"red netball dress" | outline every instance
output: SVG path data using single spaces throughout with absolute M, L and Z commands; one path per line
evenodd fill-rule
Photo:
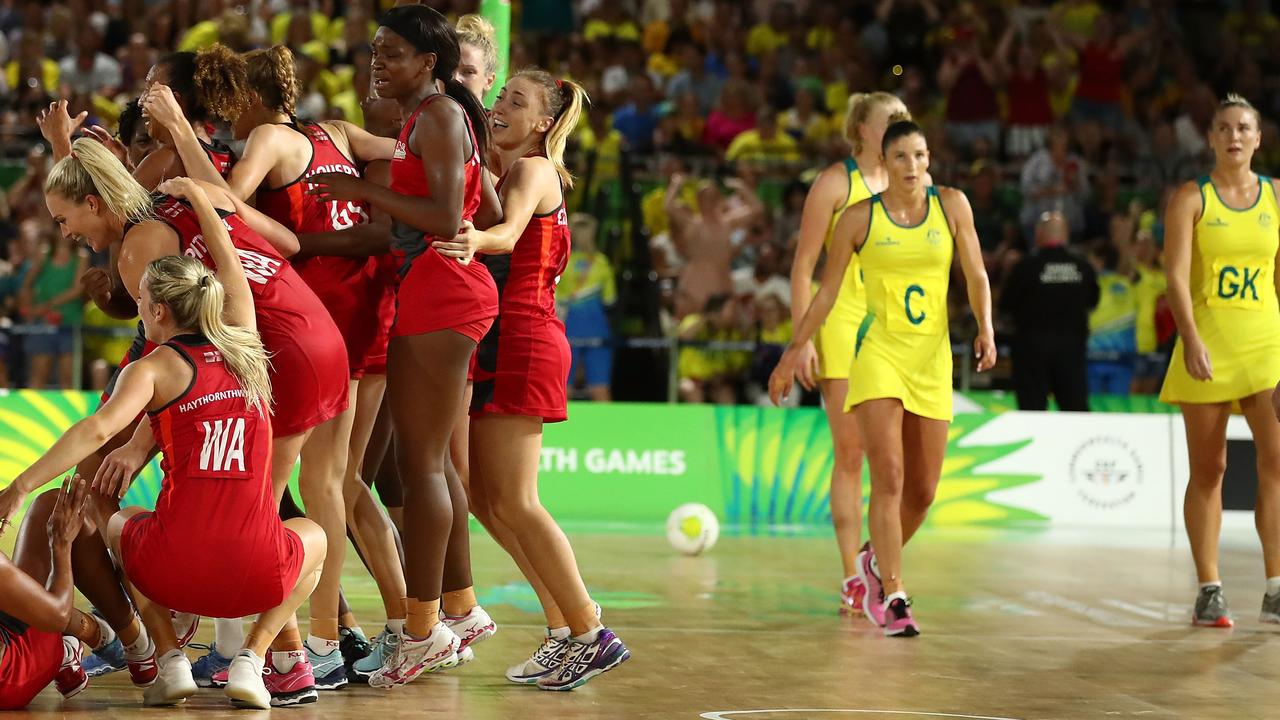
M 100 398 L 100 403 L 105 403 L 112 393 L 120 371 L 129 364 L 140 359 L 153 350 L 157 346 L 146 339 L 143 324 L 139 319 L 134 339 L 129 348 L 110 378 Z M 232 150 L 225 144 L 220 141 L 205 142 L 201 139 L 200 144 L 215 169 L 223 178 L 227 177 L 236 159 Z M 214 132 L 213 127 L 209 124 L 208 133 Z M 130 294 L 136 289 L 129 289 Z
M 27 706 L 36 695 L 53 681 L 63 663 L 64 653 L 62 635 L 39 630 L 5 613 L 0 611 L 0 644 L 3 648 L 3 654 L 0 658 L 0 711 L 21 709 Z
M 567 384 L 571 362 L 571 353 L 562 322 L 555 313 L 555 286 L 566 266 L 570 252 L 570 236 L 563 196 L 560 205 L 553 211 L 544 215 L 535 214 L 516 243 L 505 268 L 491 263 L 494 276 L 498 279 L 500 298 L 499 316 L 476 350 L 471 415 L 499 414 L 541 417 L 545 423 L 567 420 Z
M 226 367 L 218 349 L 201 335 L 184 335 L 164 343 L 190 365 L 193 375 L 187 390 L 159 410 L 148 413 L 154 436 L 162 451 L 164 476 L 154 512 L 137 514 L 127 521 L 120 539 L 125 573 L 145 597 L 166 608 L 211 617 L 237 618 L 268 610 L 281 604 L 296 585 L 304 554 L 301 538 L 283 526 L 276 509 L 271 476 L 272 433 L 265 413 L 246 404 L 243 387 Z
M 258 330 L 271 357 L 271 381 L 274 400 L 272 425 L 276 438 L 296 434 L 334 418 L 347 408 L 348 400 L 348 372 L 346 351 L 339 331 L 315 294 L 267 240 L 251 229 L 236 214 L 219 211 L 235 247 L 254 299 Z M 178 234 L 180 253 L 197 259 L 211 269 L 217 269 L 205 243 L 196 213 L 187 203 L 168 196 L 160 196 L 155 207 L 155 217 L 167 224 Z
M 344 339 L 351 377 L 360 377 L 372 367 L 376 372 L 379 358 L 385 358 L 386 332 L 381 325 L 390 323 L 394 298 L 394 286 L 377 272 L 376 259 L 367 257 L 314 256 L 293 262 L 294 268 L 327 308 Z M 280 188 L 260 189 L 257 194 L 257 208 L 297 234 L 338 231 L 369 222 L 368 203 L 326 200 L 305 193 L 311 186 L 306 180 L 317 174 L 335 172 L 361 177 L 361 173 L 333 142 L 328 133 L 319 124 L 298 122 L 284 125 L 305 136 L 311 146 L 311 160 L 298 178 Z
M 397 221 L 394 227 L 392 245 L 394 254 L 400 263 L 396 303 L 396 316 L 391 331 L 392 337 L 423 334 L 451 328 L 479 342 L 498 312 L 497 290 L 492 277 L 481 261 L 464 264 L 429 249 L 435 238 L 418 229 Z M 421 158 L 410 149 L 409 141 L 419 115 L 427 105 L 442 98 L 456 102 L 444 94 L 434 94 L 425 99 L 408 119 L 398 138 L 390 169 L 392 190 L 405 195 L 429 197 L 430 193 Z M 462 219 L 471 220 L 481 204 L 482 172 L 477 141 L 468 116 L 465 123 L 473 154 L 466 163 Z

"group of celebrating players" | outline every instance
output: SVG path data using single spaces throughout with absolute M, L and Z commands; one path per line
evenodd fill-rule
M 548 630 L 532 657 L 506 671 L 511 682 L 569 691 L 630 658 L 586 591 L 568 540 L 537 498 L 542 423 L 565 420 L 570 353 L 553 292 L 569 255 L 564 148 L 587 103 L 582 87 L 534 68 L 513 75 L 488 111 L 480 101 L 494 81 L 497 59 L 490 26 L 470 15 L 455 27 L 430 7 L 403 5 L 384 14 L 374 40 L 366 128 L 342 121 L 304 122 L 293 116 L 298 90 L 292 55 L 282 46 L 237 55 L 224 47 L 166 56 L 151 70 L 146 93 L 122 115 L 118 139 L 97 127 L 72 142 L 80 121 L 55 102 L 38 120 L 58 159 L 45 186 L 48 209 L 62 232 L 109 256 L 109 264 L 84 278 L 93 301 L 114 315 L 140 318 L 139 334 L 94 414 L 77 423 L 0 494 L 0 519 L 5 526 L 37 488 L 75 467 L 74 479 L 36 499 L 25 514 L 12 561 L 0 558 L 0 708 L 21 707 L 52 680 L 65 697 L 81 691 L 90 676 L 127 669 L 147 705 L 180 704 L 201 686 L 223 687 L 233 704 L 257 708 L 304 703 L 354 680 L 385 689 L 472 660 L 475 646 L 497 630 L 472 589 L 467 522 L 470 512 L 514 559 L 542 601 Z M 344 601 L 340 583 L 348 533 L 378 586 L 386 614 L 384 630 L 369 642 Z M 131 479 L 159 451 L 164 480 L 154 511 L 118 505 Z M 215 619 L 214 643 L 193 665 L 183 651 L 203 617 Z M 235 154 L 213 138 L 215 121 L 227 122 L 244 150 Z M 294 613 L 308 599 L 311 620 L 304 640 Z M 93 605 L 92 614 L 73 608 L 72 581 Z M 288 491 L 296 463 L 303 513 Z M 365 484 L 377 476 L 381 505 Z M 95 653 L 81 663 L 82 642 Z

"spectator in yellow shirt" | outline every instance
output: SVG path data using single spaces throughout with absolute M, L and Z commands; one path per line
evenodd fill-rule
M 770 9 L 768 21 L 758 24 L 751 29 L 747 37 L 746 46 L 747 53 L 754 57 L 759 57 L 776 52 L 789 44 L 789 30 L 793 21 L 791 4 L 784 2 L 775 2 Z
M 724 158 L 729 161 L 772 163 L 792 162 L 800 159 L 799 147 L 795 139 L 780 130 L 777 113 L 773 108 L 764 107 L 757 114 L 757 127 L 740 134 L 732 141 Z

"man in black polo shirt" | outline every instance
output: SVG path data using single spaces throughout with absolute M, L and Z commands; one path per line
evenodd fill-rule
M 1095 272 L 1091 265 L 1066 247 L 1069 230 L 1062 213 L 1052 211 L 1041 214 L 1035 229 L 1037 251 L 1018 262 L 1006 279 L 999 303 L 1001 311 L 1014 319 L 1016 326 L 1012 358 L 1018 406 L 1022 410 L 1043 410 L 1047 408 L 1048 396 L 1053 394 L 1061 411 L 1088 411 L 1088 389 L 1086 365 L 1086 348 L 1088 336 L 1088 315 L 1099 299 L 1099 289 Z

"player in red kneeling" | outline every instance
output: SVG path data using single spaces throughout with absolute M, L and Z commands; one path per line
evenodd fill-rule
M 113 395 L 95 414 L 73 425 L 53 447 L 14 482 L 25 488 L 36 487 L 70 467 L 145 412 L 153 435 L 163 453 L 165 475 L 154 513 L 132 506 L 112 516 L 105 537 L 122 566 L 159 655 L 159 677 L 144 693 L 145 705 L 179 704 L 196 691 L 190 663 L 177 645 L 169 610 L 177 610 L 212 617 L 239 617 L 261 613 L 232 663 L 226 693 L 235 704 L 268 709 L 275 699 L 263 682 L 263 666 L 269 645 L 285 625 L 296 624 L 294 613 L 315 587 L 326 550 L 324 533 L 313 521 L 299 518 L 282 523 L 277 514 L 271 479 L 272 436 L 268 412 L 272 399 L 267 352 L 257 331 L 253 294 L 224 221 L 198 182 L 183 178 L 163 183 L 161 191 L 187 203 L 199 220 L 203 247 L 218 270 L 217 278 L 198 259 L 168 254 L 148 263 L 139 282 L 139 306 L 146 333 L 158 349 L 123 369 Z M 94 486 L 109 497 L 119 495 L 118 478 Z

